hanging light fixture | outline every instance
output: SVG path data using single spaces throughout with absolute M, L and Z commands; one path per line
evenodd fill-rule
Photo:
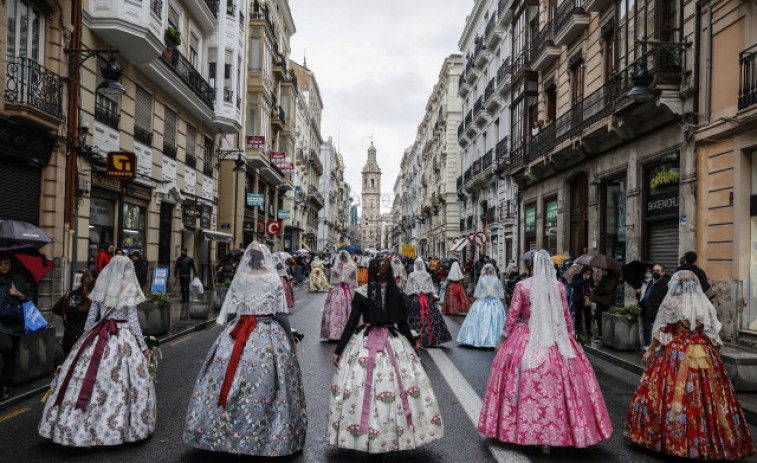
M 96 91 L 104 95 L 112 98 L 116 98 L 126 93 L 126 91 L 122 84 L 119 82 L 122 71 L 122 68 L 118 68 L 115 58 L 111 56 L 108 61 L 107 65 L 101 68 L 101 73 L 104 80 L 97 86 Z

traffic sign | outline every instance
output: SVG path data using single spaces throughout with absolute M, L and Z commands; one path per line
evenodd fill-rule
M 467 235 L 467 237 L 468 241 L 472 243 L 474 242 L 475 234 L 476 233 L 471 233 Z
M 488 238 L 484 232 L 477 232 L 474 237 L 474 242 L 478 245 L 483 245 L 487 243 L 488 239 Z
M 266 227 L 266 233 L 269 235 L 280 235 L 281 233 L 281 226 L 279 221 L 268 221 Z

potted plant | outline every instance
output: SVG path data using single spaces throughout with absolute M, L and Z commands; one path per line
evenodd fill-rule
M 167 48 L 164 52 L 165 57 L 175 66 L 178 62 L 178 53 L 177 49 L 181 43 L 181 31 L 170 26 L 165 29 L 164 35 L 164 39 Z
M 639 309 L 637 305 L 632 304 L 622 307 L 611 307 L 608 312 L 602 314 L 602 321 L 603 335 L 602 344 L 617 350 L 629 350 L 631 351 L 640 349 L 639 338 Z
M 144 335 L 156 335 L 164 333 L 168 331 L 170 327 L 170 295 L 165 291 L 156 291 L 146 294 L 146 300 L 137 306 L 139 323 Z

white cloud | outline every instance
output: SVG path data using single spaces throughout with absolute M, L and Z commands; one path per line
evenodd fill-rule
M 338 144 L 346 165 L 345 177 L 355 192 L 360 193 L 362 168 L 366 161 L 369 138 L 373 133 L 382 174 L 382 192 L 388 193 L 392 191 L 404 150 L 414 142 L 417 128 L 425 113 L 425 105 L 439 74 L 444 58 L 458 51 L 457 44 L 471 7 L 471 1 L 453 0 L 388 0 L 377 2 L 346 0 L 332 0 L 328 2 L 316 2 L 312 0 L 290 0 L 290 6 L 297 30 L 291 41 L 293 59 L 300 63 L 306 54 L 308 67 L 315 73 L 324 103 L 322 134 L 325 140 L 331 135 Z

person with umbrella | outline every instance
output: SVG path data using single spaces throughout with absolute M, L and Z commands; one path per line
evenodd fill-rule
M 36 295 L 32 285 L 14 266 L 14 260 L 11 254 L 4 253 L 0 255 L 0 351 L 2 357 L 2 370 L 0 370 L 0 401 L 8 399 L 10 393 L 13 373 L 15 368 L 15 353 L 20 337 L 24 335 L 23 330 L 24 326 L 23 311 L 20 307 L 24 302 L 34 299 Z
M 579 273 L 573 276 L 571 283 L 573 290 L 573 302 L 575 314 L 575 326 L 577 331 L 581 332 L 582 319 L 585 326 L 585 333 L 587 337 L 591 338 L 591 327 L 592 323 L 591 312 L 592 302 L 591 297 L 594 287 L 594 281 L 592 277 L 593 270 L 589 265 L 584 265 Z
M 602 272 L 603 277 L 594 289 L 592 296 L 592 301 L 596 304 L 595 319 L 597 322 L 597 332 L 596 340 L 602 336 L 602 327 L 601 316 L 602 312 L 608 311 L 610 307 L 615 305 L 618 291 L 618 286 L 620 281 L 616 271 L 604 269 Z

